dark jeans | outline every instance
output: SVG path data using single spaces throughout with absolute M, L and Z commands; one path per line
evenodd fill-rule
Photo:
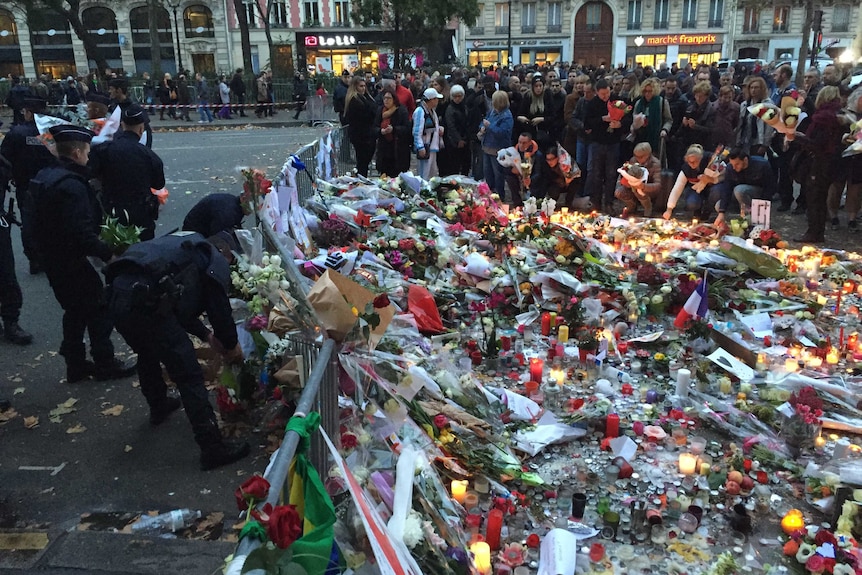
M 356 168 L 358 173 L 363 176 L 367 176 L 368 174 L 369 165 L 375 153 L 375 147 L 373 142 L 369 141 L 365 142 L 357 141 L 352 141 L 351 144 L 353 145 L 356 158 Z
M 0 317 L 5 323 L 18 321 L 19 316 L 23 301 L 21 289 L 16 277 L 14 256 L 11 238 L 11 225 L 4 219 L 0 218 Z
M 218 427 L 205 385 L 203 372 L 197 360 L 195 350 L 191 340 L 175 315 L 145 312 L 131 309 L 115 299 L 111 304 L 111 312 L 115 320 L 117 330 L 129 345 L 138 355 L 137 369 L 142 393 L 151 409 L 157 408 L 167 397 L 167 387 L 162 376 L 162 364 L 179 391 L 186 414 L 192 426 L 196 440 L 201 447 L 206 447 L 218 438 Z M 113 289 L 121 288 L 123 278 L 116 278 Z
M 793 204 L 793 183 L 791 169 L 791 161 L 795 151 L 792 144 L 790 149 L 784 152 L 781 146 L 774 146 L 777 156 L 771 161 L 773 168 L 777 176 L 777 190 L 782 205 L 789 207 Z
M 246 116 L 244 107 L 245 103 L 245 94 L 235 94 L 235 97 L 237 106 L 234 108 L 233 113 L 238 113 L 242 116 Z
M 587 191 L 591 198 L 592 203 L 595 209 L 609 209 L 613 206 L 615 188 L 617 177 L 616 171 L 619 166 L 619 144 L 601 144 L 593 141 L 588 147 L 588 173 L 586 185 Z
M 63 331 L 63 339 L 60 350 L 68 365 L 80 365 L 86 358 L 86 350 L 84 340 L 84 332 L 88 332 L 91 349 L 91 354 L 96 364 L 105 365 L 111 362 L 114 356 L 114 349 L 110 338 L 113 326 L 103 299 L 104 288 L 100 276 L 85 257 L 60 262 L 45 260 L 45 271 L 56 298 L 64 312 L 62 321 Z
M 472 166 L 471 175 L 474 180 L 481 181 L 484 177 L 484 154 L 481 143 L 477 140 L 475 141 L 471 141 L 470 145 L 471 161 Z
M 33 234 L 33 203 L 28 190 L 19 188 L 16 188 L 16 195 L 18 200 L 21 217 L 21 228 L 20 228 L 22 247 L 25 255 L 30 262 L 39 260 Z
M 806 234 L 819 238 L 823 238 L 825 233 L 827 217 L 827 207 L 828 191 L 832 181 L 831 162 L 817 158 L 812 164 L 811 169 L 802 186 L 805 194 L 808 229 Z

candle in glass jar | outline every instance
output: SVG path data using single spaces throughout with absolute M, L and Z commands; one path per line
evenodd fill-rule
M 830 365 L 836 365 L 839 360 L 839 355 L 837 349 L 831 348 L 827 354 L 826 359 L 826 363 Z
M 788 373 L 792 373 L 798 371 L 798 360 L 792 357 L 785 359 L 785 371 Z
M 485 538 L 487 543 L 491 549 L 496 550 L 500 548 L 501 533 L 504 514 L 501 510 L 495 508 L 489 511 Z
M 685 475 L 694 475 L 696 470 L 697 462 L 697 456 L 689 453 L 681 453 L 678 460 L 679 472 Z
M 474 557 L 474 563 L 477 570 L 481 575 L 490 575 L 491 571 L 491 550 L 489 544 L 483 541 L 472 543 L 470 549 Z
M 620 419 L 618 414 L 614 413 L 607 414 L 606 422 L 605 437 L 614 438 L 619 436 L 619 427 Z
M 451 485 L 452 497 L 459 503 L 463 504 L 465 500 L 468 484 L 468 480 L 452 480 Z
M 543 379 L 544 361 L 540 358 L 532 358 L 530 361 L 529 371 L 530 369 L 530 380 L 541 383 Z

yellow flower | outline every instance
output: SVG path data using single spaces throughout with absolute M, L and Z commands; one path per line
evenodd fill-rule
M 533 229 L 532 232 L 533 236 L 537 238 L 541 235 L 541 234 L 540 230 L 536 229 Z
M 657 361 L 663 361 L 666 359 L 666 355 L 660 352 L 659 352 L 654 355 L 654 360 Z
M 354 316 L 357 317 L 359 316 L 359 310 L 354 306 L 352 306 L 351 310 Z
M 450 431 L 445 429 L 440 432 L 438 438 L 438 442 L 443 445 L 449 444 L 455 440 L 454 434 L 453 436 Z

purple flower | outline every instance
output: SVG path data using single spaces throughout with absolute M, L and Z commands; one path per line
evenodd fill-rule
M 249 319 L 247 323 L 247 329 L 250 331 L 260 331 L 266 329 L 268 325 L 268 319 L 266 315 L 258 314 Z

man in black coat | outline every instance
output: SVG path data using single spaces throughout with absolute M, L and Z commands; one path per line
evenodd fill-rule
M 247 214 L 238 196 L 226 193 L 213 193 L 202 198 L 188 213 L 184 220 L 182 230 L 196 232 L 206 237 L 212 236 L 221 231 L 230 231 L 241 228 L 243 218 Z
M 346 96 L 351 77 L 349 70 L 343 70 L 340 81 L 336 85 L 333 92 L 333 101 L 334 111 L 338 114 L 341 125 L 345 125 L 346 121 L 344 115 L 346 111 L 345 106 Z
M 478 138 L 478 133 L 483 120 L 492 109 L 491 99 L 496 87 L 496 82 L 493 76 L 487 75 L 482 78 L 482 83 L 476 86 L 475 90 L 466 96 L 467 116 L 467 125 L 466 130 L 470 142 L 472 169 L 472 177 L 478 181 L 484 178 L 483 168 L 484 156 L 481 143 Z
M 133 245 L 119 258 L 107 266 L 105 273 L 109 288 L 109 305 L 118 330 L 138 355 L 138 372 L 141 390 L 150 408 L 150 424 L 157 425 L 183 405 L 201 451 L 200 463 L 202 470 L 207 470 L 231 463 L 247 456 L 250 450 L 248 443 L 227 443 L 222 437 L 208 395 L 202 370 L 197 360 L 194 346 L 187 334 L 192 334 L 222 353 L 229 362 L 242 362 L 242 357 L 228 296 L 230 277 L 229 262 L 236 245 L 229 233 L 222 232 L 206 241 L 199 233 L 178 232 L 154 240 Z M 169 396 L 162 374 L 162 364 L 178 389 L 182 400 Z M 213 331 L 207 329 L 198 316 L 206 312 Z
M 243 68 L 238 68 L 231 78 L 229 85 L 230 90 L 233 95 L 241 118 L 246 116 L 245 111 L 246 86 L 243 77 Z M 234 109 L 234 114 L 238 110 Z
M 30 180 L 43 168 L 57 164 L 57 160 L 43 143 L 34 119 L 35 113 L 44 113 L 47 101 L 34 97 L 28 97 L 22 102 L 23 121 L 12 128 L 0 144 L 0 153 L 11 165 L 11 176 L 16 189 L 16 195 L 21 212 L 21 239 L 25 255 L 29 261 L 30 273 L 34 275 L 41 272 L 41 267 L 34 244 L 32 228 L 32 204 L 28 191 Z
M 6 98 L 5 103 L 13 111 L 13 125 L 23 122 L 22 104 L 25 98 L 29 98 L 32 94 L 30 88 L 22 83 L 19 76 L 15 75 L 11 75 L 11 86 Z
M 131 105 L 123 111 L 121 126 L 122 131 L 114 135 L 113 141 L 100 144 L 94 147 L 90 156 L 90 165 L 93 176 L 100 180 L 102 187 L 102 204 L 107 213 L 119 218 L 121 223 L 142 226 L 141 240 L 151 240 L 155 234 L 155 221 L 158 217 L 158 200 L 151 190 L 164 188 L 165 180 L 163 163 L 156 153 L 139 142 L 144 126 L 145 112 L 139 105 Z
M 34 235 L 41 260 L 56 298 L 64 311 L 62 322 L 63 338 L 60 351 L 66 362 L 67 381 L 71 383 L 93 376 L 98 380 L 116 379 L 133 373 L 135 366 L 127 364 L 114 357 L 114 349 L 110 338 L 113 327 L 103 300 L 103 283 L 87 257 L 95 257 L 107 262 L 114 255 L 111 247 L 99 238 L 101 211 L 95 192 L 89 184 L 88 158 L 93 132 L 77 126 L 59 125 L 50 128 L 60 160 L 58 165 L 41 170 L 31 181 L 34 206 Z M 93 362 L 87 361 L 84 339 L 85 329 L 89 336 Z
M 612 120 L 607 105 L 610 99 L 611 90 L 607 81 L 603 79 L 595 83 L 596 96 L 585 104 L 584 117 L 584 128 L 590 131 L 588 170 L 586 188 L 594 208 L 608 214 L 619 213 L 614 210 L 614 194 L 620 157 L 620 144 L 622 136 L 628 133 L 631 123 L 631 114 L 626 114 L 622 121 Z

